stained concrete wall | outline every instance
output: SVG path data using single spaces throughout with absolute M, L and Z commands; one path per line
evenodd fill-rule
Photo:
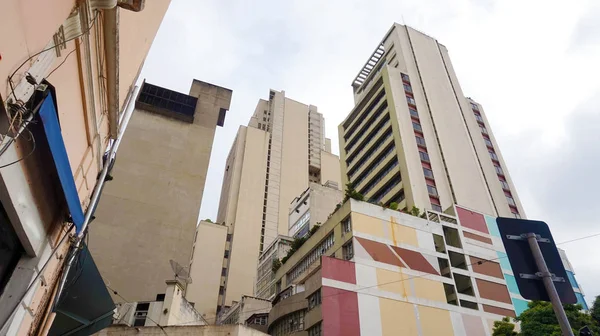
M 115 178 L 105 186 L 96 214 L 97 219 L 92 227 L 89 245 L 101 273 L 107 283 L 130 301 L 150 301 L 163 291 L 163 281 L 174 277 L 169 262 L 170 258 L 183 265 L 189 265 L 192 246 L 219 110 L 229 108 L 231 94 L 230 90 L 194 80 L 191 90 L 199 97 L 194 117 L 194 123 L 187 123 L 170 117 L 136 109 L 132 117 L 120 147 L 118 156 L 112 174 Z M 122 300 L 116 296 L 117 303 Z

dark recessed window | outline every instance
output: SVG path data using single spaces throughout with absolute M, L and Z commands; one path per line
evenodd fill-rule
M 510 190 L 508 183 L 506 181 L 500 180 L 500 184 L 501 184 L 503 189 L 506 190 Z
M 222 268 L 222 276 L 226 276 L 227 272 L 227 269 L 226 268 Z
M 419 151 L 419 155 L 421 159 L 421 160 L 429 162 L 430 160 L 428 153 L 421 151 Z
M 413 129 L 417 131 L 422 132 L 422 129 L 420 124 L 415 122 L 412 122 L 413 128 Z
M 415 101 L 412 97 L 408 96 L 406 96 L 407 101 L 408 103 L 416 106 L 416 102 Z
M 402 79 L 405 81 L 409 81 L 409 76 L 406 74 L 401 74 Z
M 433 210 L 440 212 L 442 212 L 442 207 L 440 205 L 436 204 L 431 204 Z
M 229 258 L 229 255 L 230 251 L 229 250 L 225 250 L 224 253 L 224 258 Z
M 504 173 L 501 167 L 500 167 L 496 165 L 494 165 L 495 169 L 497 174 L 504 175 Z
M 417 110 L 413 109 L 414 108 L 409 108 L 410 115 L 418 118 L 419 116 Z
M 230 242 L 232 239 L 232 234 L 227 234 L 226 241 Z
M 427 188 L 429 195 L 436 196 L 438 196 L 438 194 L 437 190 L 435 186 L 427 185 Z
M 497 157 L 496 153 L 495 153 L 491 151 L 489 151 L 489 154 L 492 160 L 499 161 L 498 157 Z
M 403 83 L 404 89 L 407 92 L 412 92 L 412 89 L 410 85 L 405 83 L 404 85 Z
M 219 294 L 222 295 L 223 295 L 225 290 L 224 286 L 220 286 L 219 290 Z
M 488 147 L 493 147 L 493 144 L 492 143 L 489 139 L 485 138 L 484 137 L 484 141 Z
M 419 136 L 415 136 L 417 144 L 421 146 L 426 146 L 426 144 L 424 138 L 423 138 Z
M 427 168 L 423 168 L 423 170 L 425 177 L 429 178 L 433 178 L 434 177 L 433 174 L 432 170 L 431 170 Z
M 481 132 L 484 134 L 488 134 L 488 132 L 486 128 L 482 126 L 480 126 Z

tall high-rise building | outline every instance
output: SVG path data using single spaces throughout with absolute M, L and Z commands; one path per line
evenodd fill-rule
M 229 108 L 232 95 L 231 90 L 194 79 L 188 95 L 144 82 L 136 101 L 136 110 L 130 120 L 127 132 L 122 142 L 113 172 L 114 180 L 106 185 L 96 213 L 97 218 L 91 230 L 89 246 L 93 253 L 100 272 L 107 283 L 129 301 L 151 301 L 164 292 L 164 280 L 174 279 L 174 273 L 169 263 L 171 259 L 187 267 L 191 257 L 199 211 L 216 127 L 223 126 L 226 112 Z
M 256 276 L 259 254 L 279 235 L 287 235 L 289 230 L 289 216 L 290 203 L 299 195 L 308 188 L 310 182 L 333 185 L 340 185 L 340 169 L 338 157 L 330 152 L 330 143 L 324 133 L 324 119 L 315 106 L 306 105 L 286 97 L 284 91 L 271 90 L 268 100 L 260 100 L 247 126 L 240 127 L 227 159 L 217 220 L 228 227 L 228 234 L 226 266 L 222 269 L 223 280 L 218 302 L 219 307 L 231 306 L 233 300 L 238 300 L 244 295 L 253 295 L 256 281 Z M 193 264 L 192 269 L 202 266 Z M 189 297 L 190 301 L 194 301 L 194 297 Z
M 388 205 L 394 201 L 402 208 L 410 209 L 414 206 L 441 211 L 457 204 L 488 214 L 507 217 L 524 217 L 524 212 L 507 169 L 481 105 L 464 96 L 446 48 L 436 40 L 410 27 L 394 24 L 353 81 L 355 107 L 339 127 L 340 153 L 343 183 L 350 181 L 368 200 Z

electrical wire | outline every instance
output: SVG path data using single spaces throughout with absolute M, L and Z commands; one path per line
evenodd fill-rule
M 47 79 L 58 69 L 67 61 L 69 56 L 78 49 L 77 48 L 76 46 L 74 49 L 67 54 L 62 62 L 57 66 L 47 75 L 44 77 Z M 79 45 L 81 45 L 81 41 L 80 40 Z
M 1 169 L 11 166 L 24 160 L 31 156 L 34 152 L 36 148 L 36 143 L 35 138 L 29 129 L 26 129 L 29 133 L 31 137 L 33 144 L 33 146 L 30 152 L 26 155 L 10 163 L 0 166 L 0 170 Z
M 20 64 L 11 74 L 8 78 L 9 84 L 11 88 L 11 93 L 15 100 L 19 100 L 18 99 L 15 94 L 14 89 L 14 84 L 12 80 L 17 71 L 23 67 L 26 63 L 35 57 L 45 52 L 55 49 L 58 46 L 54 45 L 54 46 L 44 49 L 32 55 Z M 95 24 L 98 17 L 98 11 L 95 16 L 88 28 L 82 33 L 64 41 L 60 44 L 65 44 L 86 34 L 90 31 Z
M 109 286 L 105 284 L 106 287 L 111 291 L 112 291 L 114 295 L 116 295 L 126 302 L 126 303 L 133 304 L 133 303 L 126 299 L 115 290 Z M 146 318 L 153 322 L 154 323 L 159 327 L 166 336 L 169 336 L 164 327 L 150 317 L 151 316 L 146 315 Z M 128 310 L 127 313 L 129 310 L 128 308 Z
M 348 293 L 356 293 L 359 291 L 367 289 L 391 284 L 424 277 L 431 276 L 428 272 L 424 274 L 410 277 L 403 279 L 382 283 L 378 283 L 374 285 L 357 288 L 356 291 L 344 291 L 336 293 L 329 295 L 321 296 L 322 299 L 327 297 L 331 297 Z M 600 233 L 585 236 L 555 244 L 557 245 L 561 245 L 581 240 L 595 237 L 600 236 Z M 487 262 L 491 262 L 499 259 L 508 258 L 508 256 L 504 256 L 486 260 L 482 260 L 474 263 L 468 264 L 465 266 L 481 265 Z M 263 309 L 249 310 L 244 313 L 248 313 L 260 311 L 264 311 L 264 307 Z M 279 307 L 284 306 L 290 304 L 297 304 L 293 302 L 283 303 L 278 306 Z M 368 266 L 373 266 L 369 265 L 356 262 L 353 263 Z M 210 320 L 217 320 L 216 317 Z M 372 294 L 364 293 L 363 294 L 371 295 Z M 193 322 L 185 322 L 188 324 Z
M 28 293 L 41 275 L 43 274 L 46 267 L 49 263 L 60 247 L 64 242 L 69 235 L 70 237 L 69 233 L 75 225 L 72 223 L 66 232 L 57 245 L 52 251 L 50 255 L 44 264 L 25 290 L 24 292 L 16 303 L 6 321 L 3 322 L 0 330 L 3 330 L 13 314 L 15 313 L 22 300 L 23 300 Z

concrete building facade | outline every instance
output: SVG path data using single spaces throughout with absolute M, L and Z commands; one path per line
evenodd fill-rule
M 101 274 L 110 285 L 129 301 L 150 301 L 164 290 L 163 282 L 175 276 L 168 260 L 173 260 L 185 266 L 190 264 L 198 216 L 216 127 L 223 125 L 226 112 L 229 108 L 232 94 L 231 90 L 193 79 L 189 94 L 183 94 L 144 82 L 136 101 L 136 109 L 129 123 L 129 129 L 122 142 L 119 156 L 113 169 L 114 180 L 103 191 L 104 195 L 96 211 L 97 218 L 89 240 L 90 249 L 94 254 Z M 114 297 L 117 302 L 123 301 L 120 297 Z
M 527 308 L 527 301 L 521 297 L 498 231 L 495 217 L 476 212 L 455 204 L 444 213 L 428 210 L 423 217 L 418 217 L 365 202 L 349 199 L 276 272 L 276 295 L 269 316 L 269 335 L 370 335 L 491 335 L 494 322 L 506 316 L 516 317 Z M 586 307 L 583 296 L 577 285 L 571 268 L 567 266 L 569 278 L 580 302 Z
M 255 287 L 255 296 L 261 298 L 270 299 L 274 298 L 275 294 L 274 281 L 275 283 L 275 274 L 277 266 L 280 262 L 287 254 L 291 247 L 291 245 L 294 239 L 288 236 L 279 235 L 261 254 L 259 258 L 257 272 L 257 279 Z
M 445 47 L 436 40 L 410 27 L 394 24 L 354 80 L 352 86 L 354 91 L 355 107 L 339 127 L 340 153 L 343 183 L 353 182 L 357 191 L 372 201 L 386 205 L 396 202 L 403 208 L 409 209 L 413 206 L 441 211 L 457 203 L 485 213 L 507 217 L 524 217 L 524 212 L 505 164 L 481 105 L 464 96 Z
M 166 0 L 150 1 L 141 7 L 116 1 L 88 1 L 60 0 L 49 2 L 28 2 L 10 0 L 3 1 L 0 13 L 0 39 L 3 43 L 0 89 L 0 167 L 0 272 L 0 335 L 46 335 L 57 320 L 50 307 L 57 299 L 57 284 L 71 245 L 71 237 L 80 229 L 84 215 L 92 210 L 90 197 L 99 185 L 98 174 L 104 167 L 103 156 L 125 126 L 120 119 L 126 109 L 145 58 L 170 2 Z M 47 107 L 56 122 L 52 134 L 40 116 Z
M 334 210 L 337 204 L 342 203 L 343 195 L 337 184 L 328 184 L 322 185 L 311 182 L 309 188 L 299 195 L 291 202 L 288 216 L 289 220 L 288 236 L 295 238 L 298 237 L 306 237 L 313 226 L 322 224 Z
M 257 266 L 260 254 L 279 235 L 287 235 L 289 228 L 289 208 L 291 201 L 309 187 L 309 182 L 337 184 L 341 183 L 339 161 L 336 156 L 326 151 L 329 141 L 325 138 L 323 118 L 315 106 L 303 104 L 286 97 L 284 92 L 271 90 L 268 100 L 260 100 L 247 126 L 241 126 L 237 134 L 227 159 L 217 219 L 217 223 L 224 223 L 228 228 L 230 249 L 227 265 L 221 272 L 225 277 L 223 292 L 219 297 L 218 307 L 228 307 L 245 295 L 253 295 L 257 280 Z

